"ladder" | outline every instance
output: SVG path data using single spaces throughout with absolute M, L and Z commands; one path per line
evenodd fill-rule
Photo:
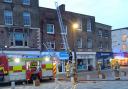
M 61 29 L 61 33 L 65 32 L 66 30 L 63 23 L 61 13 L 57 2 L 55 2 L 55 4 L 56 8 L 59 21 L 60 29 Z M 64 42 L 64 47 L 65 51 L 69 51 L 69 47 L 67 39 L 67 35 L 65 34 L 61 34 L 63 42 Z

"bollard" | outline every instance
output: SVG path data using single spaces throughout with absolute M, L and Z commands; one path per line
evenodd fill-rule
M 15 82 L 11 82 L 11 89 L 15 89 Z

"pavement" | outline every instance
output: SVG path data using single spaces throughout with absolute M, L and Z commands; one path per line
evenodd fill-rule
M 56 82 L 43 83 L 39 86 L 27 85 L 23 86 L 19 85 L 21 86 L 16 86 L 15 89 L 124 89 L 128 89 L 128 85 L 127 87 L 128 84 L 128 81 L 122 81 L 124 82 L 120 81 L 89 81 L 82 83 L 80 83 L 76 84 L 75 88 L 73 88 L 72 83 L 71 82 L 61 81 L 63 82 L 55 83 Z M 0 87 L 0 89 L 13 89 L 10 87 Z
M 86 71 L 78 72 L 77 75 L 78 81 L 82 81 L 93 80 L 109 80 L 107 81 L 111 80 L 109 81 L 114 80 L 115 80 L 115 74 L 113 70 L 109 69 L 106 69 L 101 71 L 101 76 L 98 76 L 98 74 L 96 70 L 92 71 Z M 120 76 L 120 80 L 126 80 L 124 81 L 128 80 L 128 68 L 121 68 L 119 76 Z M 66 78 L 66 73 L 62 73 L 64 74 L 58 74 L 57 78 L 60 80 L 70 80 L 70 78 Z

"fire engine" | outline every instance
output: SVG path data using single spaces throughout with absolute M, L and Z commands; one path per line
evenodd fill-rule
M 45 57 L 41 56 L 43 57 L 40 56 L 36 57 L 9 57 L 6 55 L 0 55 L 0 81 L 5 82 L 17 81 L 32 80 L 35 75 L 37 77 L 35 78 L 42 79 L 47 78 L 52 79 L 54 74 L 53 73 L 53 62 L 51 58 L 46 56 Z

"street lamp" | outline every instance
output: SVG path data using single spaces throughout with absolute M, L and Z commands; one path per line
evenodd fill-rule
M 72 60 L 73 68 L 73 78 L 75 84 L 77 81 L 77 63 L 76 50 L 76 38 L 75 40 L 76 36 L 75 33 L 76 35 L 76 30 L 81 30 L 78 28 L 80 28 L 78 23 L 74 23 L 72 26 L 73 28 L 73 32 L 72 30 L 74 40 L 73 41 L 73 47 L 74 55 L 74 59 Z

